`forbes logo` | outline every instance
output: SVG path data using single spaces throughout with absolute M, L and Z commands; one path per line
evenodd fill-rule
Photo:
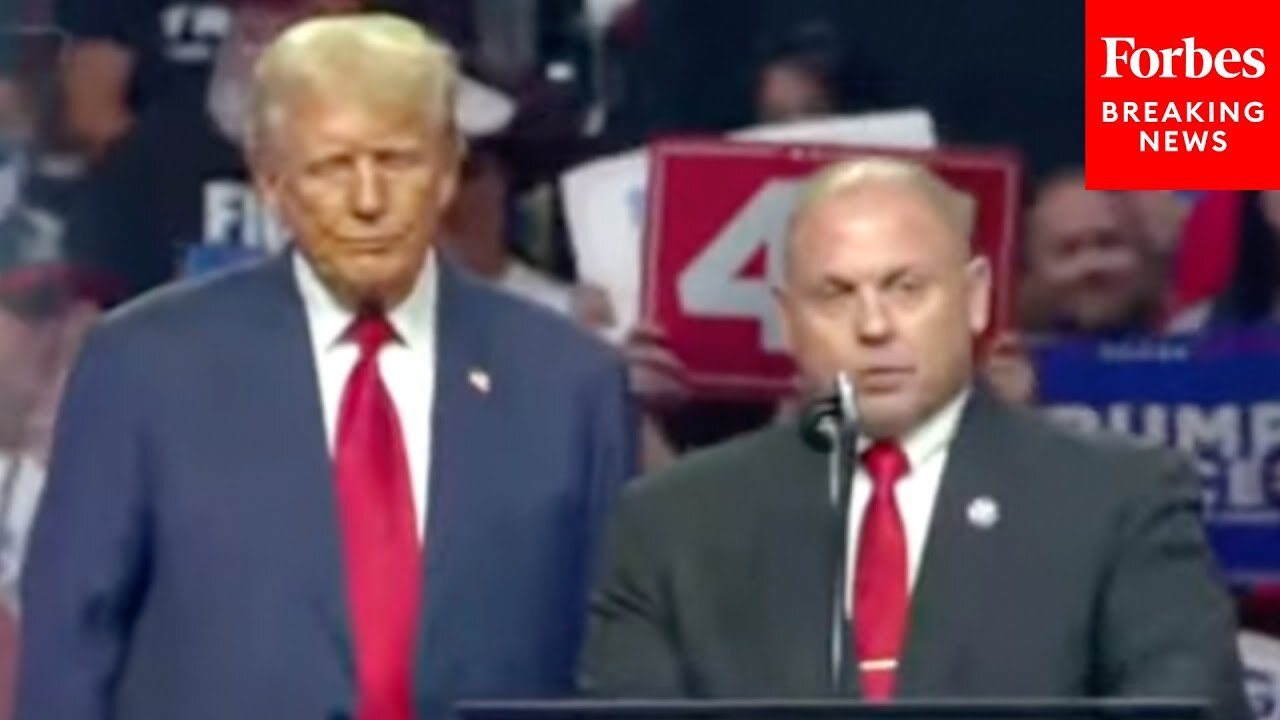
M 1107 53 L 1106 69 L 1101 78 L 1120 78 L 1129 75 L 1143 79 L 1156 77 L 1201 79 L 1213 73 L 1222 78 L 1259 78 L 1266 72 L 1263 48 L 1249 48 L 1242 53 L 1234 48 L 1226 48 L 1213 53 L 1204 48 L 1196 47 L 1194 37 L 1183 38 L 1183 47 L 1155 49 L 1137 46 L 1134 37 L 1102 37 Z

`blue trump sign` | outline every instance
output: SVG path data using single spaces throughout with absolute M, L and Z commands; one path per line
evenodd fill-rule
M 1205 482 L 1206 520 L 1210 538 L 1226 570 L 1238 581 L 1280 580 L 1280 331 L 1262 331 L 1221 336 L 1106 342 L 1052 344 L 1035 350 L 1041 403 L 1055 419 L 1085 431 L 1108 430 L 1126 434 L 1142 442 L 1175 448 L 1186 453 Z

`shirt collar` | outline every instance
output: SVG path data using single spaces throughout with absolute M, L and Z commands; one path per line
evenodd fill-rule
M 963 410 L 972 392 L 971 387 L 968 386 L 899 440 L 902 448 L 912 469 L 918 468 L 949 445 L 957 432 Z M 859 437 L 859 450 L 865 450 L 872 442 L 869 438 Z
M 324 284 L 301 252 L 294 252 L 292 260 L 294 274 L 312 331 L 313 343 L 318 350 L 327 351 L 340 343 L 355 317 L 354 311 L 342 304 Z M 429 346 L 434 338 L 435 318 L 438 290 L 438 268 L 434 250 L 428 252 L 422 269 L 409 295 L 387 313 L 387 318 L 402 342 L 412 348 Z

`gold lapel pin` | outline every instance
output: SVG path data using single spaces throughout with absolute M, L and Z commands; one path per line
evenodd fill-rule
M 491 390 L 492 385 L 490 375 L 482 369 L 474 368 L 468 372 L 468 381 L 477 391 L 483 394 L 488 394 Z

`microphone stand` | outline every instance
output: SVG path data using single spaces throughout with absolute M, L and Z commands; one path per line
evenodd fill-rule
M 835 384 L 835 392 L 829 397 L 816 401 L 807 408 L 801 434 L 810 446 L 826 452 L 828 456 L 828 492 L 831 511 L 829 532 L 830 554 L 836 563 L 830 595 L 830 645 L 829 650 L 832 688 L 837 697 L 851 694 L 854 667 L 856 663 L 851 626 L 845 604 L 849 577 L 848 532 L 853 477 L 856 467 L 857 437 L 857 415 L 853 386 L 845 373 L 840 373 Z

